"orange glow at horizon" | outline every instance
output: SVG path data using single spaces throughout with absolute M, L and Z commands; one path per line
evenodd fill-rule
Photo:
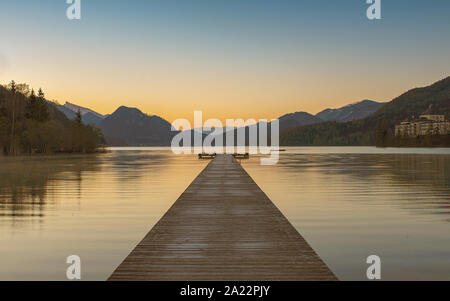
M 450 68 L 449 50 L 447 2 L 434 5 L 421 4 L 410 18 L 405 17 L 403 5 L 390 5 L 391 19 L 374 22 L 367 20 L 365 13 L 358 5 L 344 4 L 338 6 L 330 0 L 320 4 L 315 1 L 290 1 L 282 5 L 273 1 L 260 1 L 256 4 L 243 1 L 238 7 L 229 1 L 208 1 L 180 2 L 175 5 L 169 1 L 138 1 L 126 4 L 122 1 L 109 1 L 107 6 L 100 1 L 86 1 L 84 8 L 86 14 L 78 21 L 67 21 L 64 2 L 23 0 L 25 1 L 4 1 L 8 8 L 0 11 L 0 26 L 5 29 L 0 46 L 0 85 L 13 80 L 19 83 L 27 83 L 35 89 L 42 87 L 48 99 L 64 103 L 68 101 L 104 114 L 111 114 L 120 106 L 135 107 L 150 115 L 157 115 L 171 122 L 182 117 L 192 122 L 194 111 L 202 110 L 204 119 L 274 119 L 291 112 L 302 111 L 315 114 L 327 108 L 337 108 L 366 99 L 382 102 L 388 101 L 413 88 L 429 85 L 448 76 Z
M 416 85 L 405 83 L 401 86 L 389 85 L 378 92 L 371 87 L 362 85 L 345 87 L 345 83 L 335 83 L 332 88 L 325 90 L 311 82 L 303 87 L 296 87 L 294 82 L 285 82 L 271 85 L 267 82 L 249 82 L 245 84 L 231 83 L 225 84 L 205 79 L 205 84 L 200 83 L 165 85 L 161 82 L 154 86 L 147 85 L 147 89 L 139 89 L 146 86 L 144 82 L 124 83 L 120 84 L 120 79 L 117 83 L 99 82 L 95 85 L 89 85 L 87 81 L 76 84 L 59 77 L 55 82 L 50 78 L 40 81 L 28 81 L 20 76 L 12 76 L 16 82 L 25 82 L 35 89 L 41 86 L 46 94 L 46 98 L 63 104 L 67 101 L 93 110 L 105 115 L 113 113 L 119 106 L 135 107 L 149 115 L 157 115 L 172 123 L 176 119 L 183 118 L 189 120 L 193 125 L 194 111 L 202 111 L 204 120 L 214 118 L 221 120 L 225 124 L 225 119 L 272 119 L 277 118 L 287 113 L 302 111 L 315 114 L 327 108 L 336 108 L 365 99 L 369 99 L 377 101 L 388 101 Z M 0 77 L 2 83 L 9 82 L 4 77 Z M 426 86 L 432 82 L 422 82 Z

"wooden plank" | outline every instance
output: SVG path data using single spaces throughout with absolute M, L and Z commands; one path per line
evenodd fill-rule
M 198 176 L 152 229 L 110 276 L 109 280 L 178 280 L 182 281 L 211 280 L 237 281 L 242 280 L 254 281 L 273 280 L 337 280 L 335 276 L 303 238 L 282 214 L 235 159 L 230 155 L 217 155 Z

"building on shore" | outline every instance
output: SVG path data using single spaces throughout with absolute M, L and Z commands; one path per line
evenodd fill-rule
M 446 120 L 444 115 L 430 115 L 420 115 L 419 119 L 415 119 L 410 121 L 404 121 L 400 124 L 395 126 L 395 136 L 410 137 L 414 137 L 428 135 L 445 135 L 450 134 L 450 121 Z

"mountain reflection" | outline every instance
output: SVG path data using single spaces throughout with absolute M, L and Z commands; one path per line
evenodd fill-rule
M 259 164 L 259 160 L 255 158 L 249 162 L 244 162 L 244 167 L 248 166 L 268 173 L 274 178 L 272 185 L 276 185 L 276 193 L 285 194 L 307 191 L 312 199 L 319 199 L 326 196 L 331 199 L 343 199 L 349 201 L 372 203 L 384 202 L 391 206 L 397 206 L 413 213 L 437 214 L 450 215 L 450 155 L 410 154 L 341 154 L 337 153 L 323 154 L 311 154 L 285 153 L 280 155 L 279 163 L 273 167 L 258 167 L 254 164 Z M 273 199 L 283 199 L 283 195 L 276 194 Z M 262 183 L 263 187 L 268 183 Z
M 309 192 L 308 197 L 312 199 L 325 197 L 357 202 L 375 203 L 381 202 L 417 213 L 450 215 L 450 155 L 384 154 L 311 154 L 283 153 L 277 165 L 264 167 L 259 165 L 259 157 L 243 162 L 244 168 L 253 168 L 272 177 L 269 182 L 261 182 L 263 190 L 272 185 L 282 194 L 288 194 L 296 191 Z M 83 199 L 83 193 L 99 194 L 97 186 L 105 181 L 109 191 L 131 198 L 149 181 L 158 183 L 162 174 L 166 174 L 173 180 L 164 182 L 164 185 L 173 185 L 182 174 L 178 174 L 176 156 L 164 151 L 117 150 L 111 153 L 98 155 L 54 156 L 7 158 L 0 158 L 0 213 L 1 221 L 23 222 L 29 217 L 43 217 L 52 213 L 45 210 L 48 204 L 54 205 L 65 201 L 67 197 Z M 274 195 L 273 200 L 282 199 L 284 195 Z M 151 194 L 158 194 L 158 190 L 153 190 Z M 180 163 L 185 159 L 179 158 Z
M 259 156 L 251 156 L 249 160 L 242 160 L 242 165 L 254 180 L 339 277 L 344 280 L 364 280 L 367 267 L 365 259 L 370 254 L 379 254 L 390 261 L 384 268 L 384 279 L 448 280 L 448 228 L 450 220 L 450 156 L 445 149 L 442 154 L 431 154 L 435 150 L 419 149 L 417 154 L 374 153 L 384 151 L 373 148 L 290 148 L 280 154 L 279 164 L 272 166 L 261 166 Z M 117 265 L 154 225 L 208 163 L 194 155 L 174 155 L 169 148 L 114 148 L 109 153 L 96 155 L 42 156 L 11 158 L 0 157 L 0 258 L 0 279 L 43 280 L 65 279 L 65 258 L 70 254 L 80 254 L 89 265 L 83 280 L 105 280 Z M 396 149 L 383 152 L 408 152 Z

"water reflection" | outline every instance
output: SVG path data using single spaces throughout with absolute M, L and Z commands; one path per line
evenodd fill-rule
M 285 215 L 341 280 L 365 280 L 367 265 L 365 261 L 368 255 L 378 254 L 382 260 L 382 280 L 450 280 L 450 240 L 448 234 L 450 230 L 450 150 L 440 150 L 418 149 L 414 150 L 406 149 L 381 150 L 373 148 L 320 148 L 298 149 L 292 148 L 280 154 L 279 164 L 272 166 L 260 166 L 258 156 L 242 163 L 250 175 Z
M 68 255 L 77 254 L 83 259 L 83 280 L 104 280 L 144 236 L 205 166 L 207 162 L 197 160 L 196 156 L 175 156 L 166 148 L 126 148 L 124 149 L 112 149 L 110 153 L 96 155 L 7 158 L 0 158 L 0 280 L 66 280 L 65 271 L 67 267 L 65 260 Z
M 316 148 L 300 149 L 291 148 L 280 154 L 279 164 L 272 166 L 261 166 L 258 156 L 242 161 L 243 166 L 341 280 L 365 280 L 366 256 L 373 254 L 381 256 L 383 264 L 382 280 L 450 280 L 450 222 L 450 151 L 398 149 L 381 152 L 377 149 L 353 148 L 327 149 Z M 173 155 L 168 148 L 117 148 L 105 155 L 0 158 L 0 280 L 65 280 L 66 256 L 76 253 L 83 259 L 83 280 L 104 280 L 142 238 L 206 165 L 208 161 L 198 160 L 195 155 Z
M 7 216 L 12 217 L 11 222 L 26 221 L 23 217 L 44 217 L 46 213 L 46 203 L 56 201 L 49 194 L 59 183 L 57 181 L 62 179 L 67 183 L 71 182 L 71 185 L 79 188 L 74 190 L 79 198 L 81 195 L 81 188 L 84 172 L 97 172 L 101 170 L 100 161 L 97 155 L 91 155 L 89 156 L 61 156 L 49 157 L 43 156 L 38 158 L 32 157 L 6 158 L 0 158 L 0 216 Z M 21 219 L 16 219 L 13 217 L 21 217 Z
M 160 172 L 160 169 L 166 167 L 166 165 L 170 165 L 170 161 L 174 158 L 170 154 L 154 153 L 150 156 L 146 153 L 138 150 L 131 150 L 127 151 L 119 151 L 115 152 L 109 157 L 107 159 L 111 166 L 117 177 L 126 182 L 135 180 L 143 176 L 146 171 L 156 173 Z M 151 169 L 148 168 L 149 165 L 153 165 Z
M 292 177 L 302 176 L 311 177 L 318 173 L 323 174 L 320 185 L 324 185 L 317 193 L 328 191 L 333 188 L 333 184 L 346 185 L 344 189 L 348 189 L 352 196 L 348 199 L 352 201 L 354 196 L 361 196 L 357 201 L 363 201 L 365 197 L 375 194 L 381 200 L 386 197 L 392 201 L 390 205 L 397 205 L 403 208 L 417 212 L 448 215 L 450 211 L 450 155 L 390 154 L 294 154 L 286 153 L 281 155 L 279 164 L 273 168 L 268 168 L 273 172 L 287 173 Z M 259 164 L 255 158 L 246 165 Z M 395 193 L 398 197 L 391 197 Z

